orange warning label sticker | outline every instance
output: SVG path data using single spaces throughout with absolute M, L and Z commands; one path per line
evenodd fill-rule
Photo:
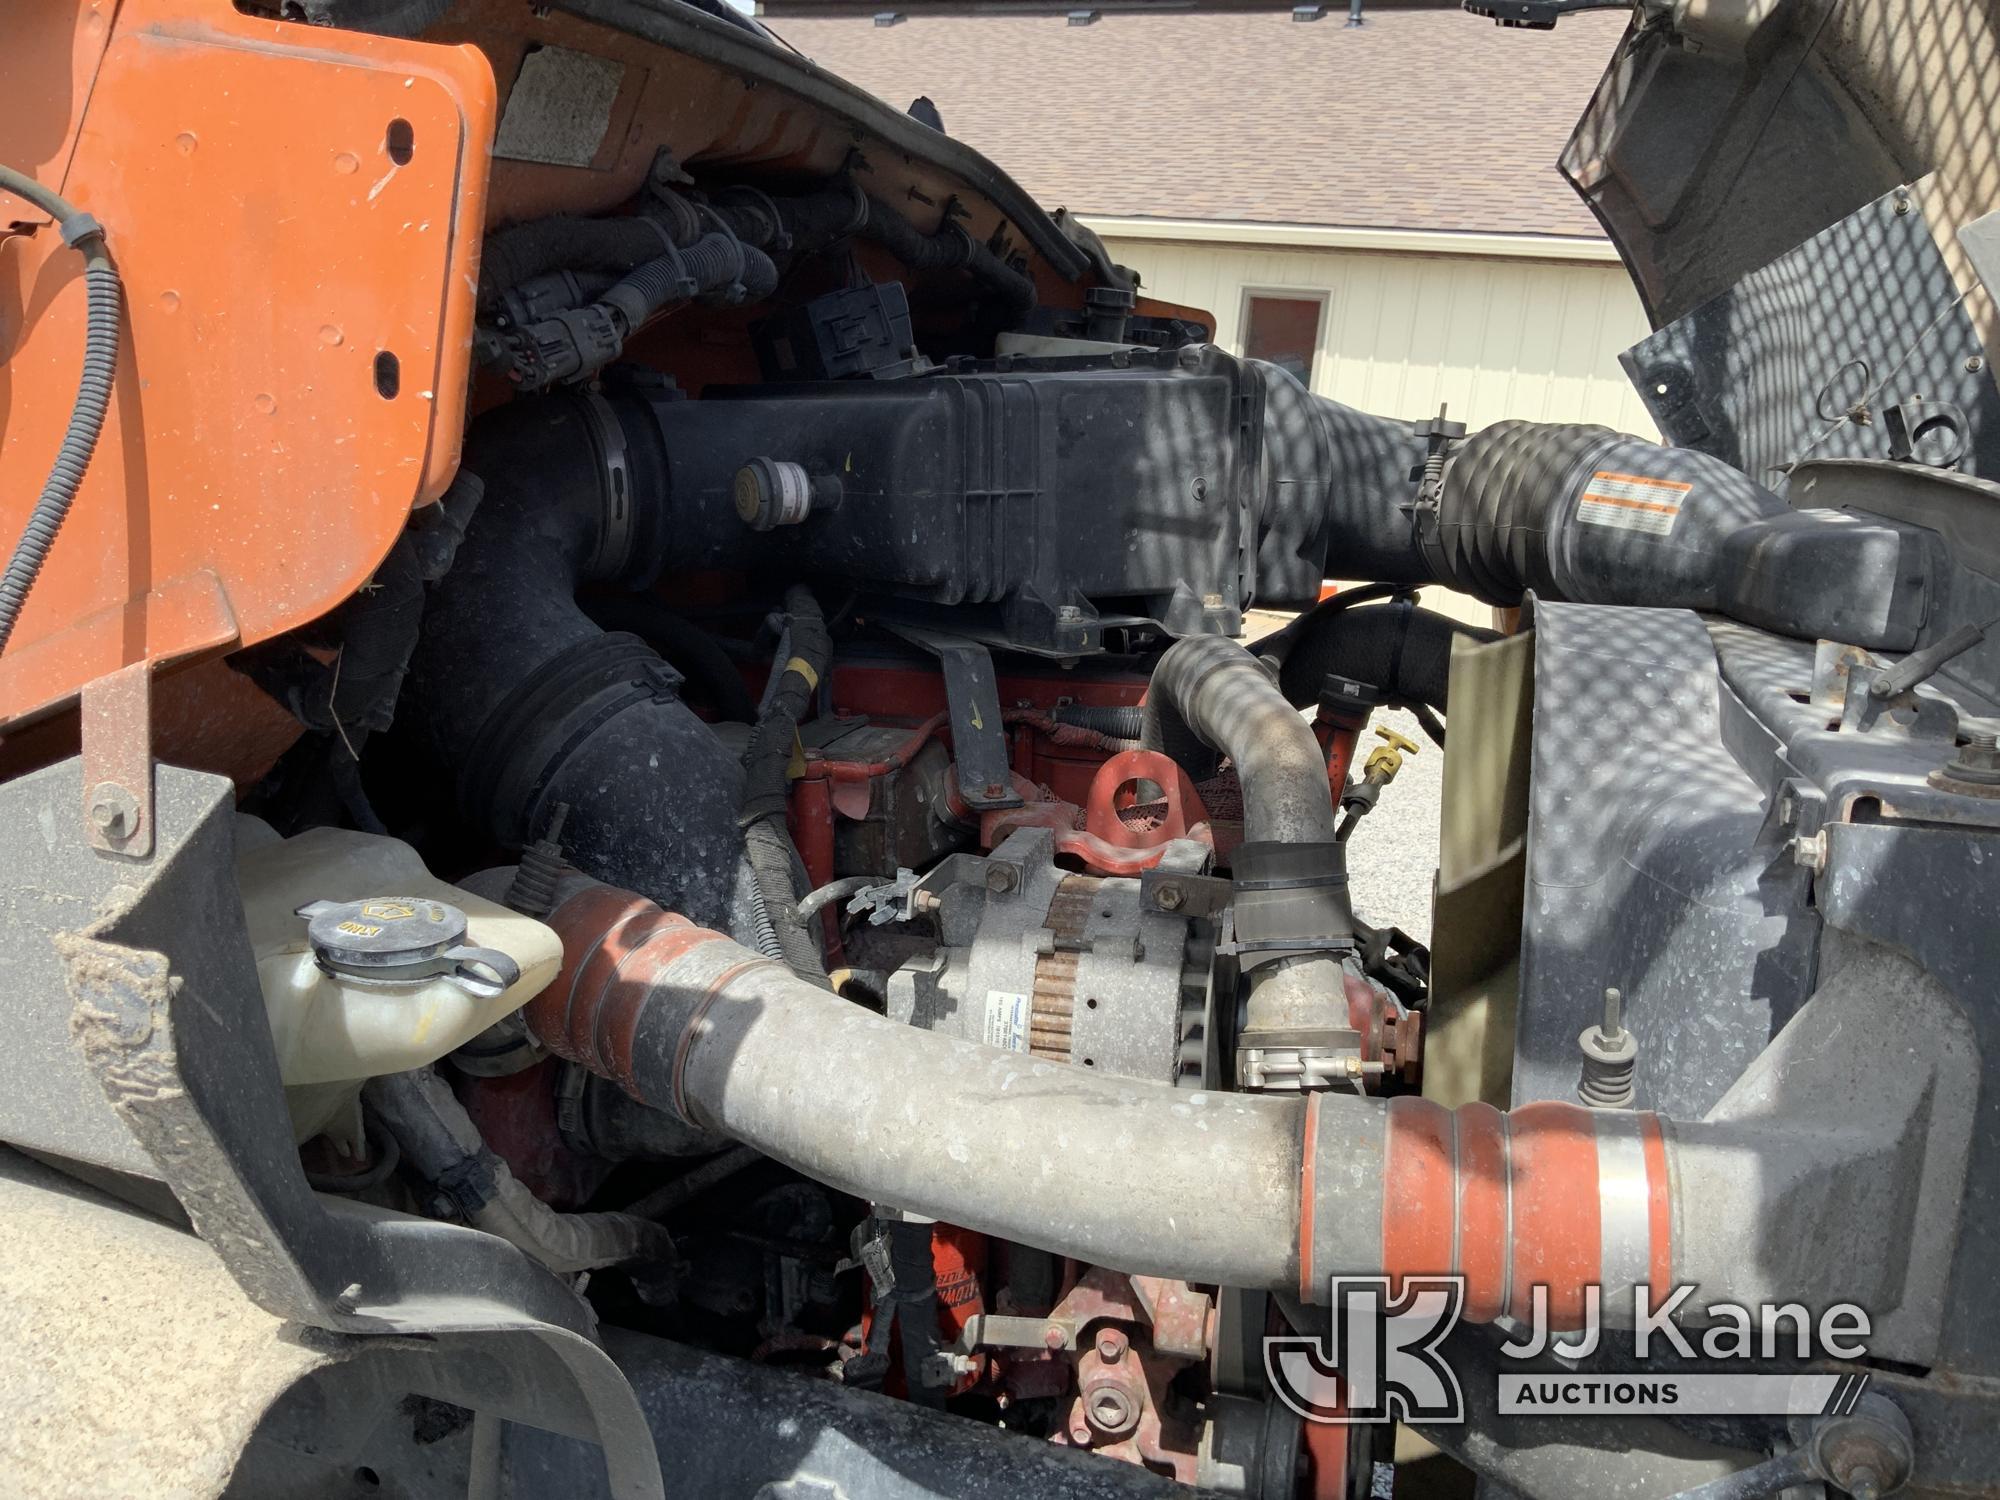
M 1577 516 L 1582 522 L 1663 535 L 1669 534 L 1692 487 L 1692 483 L 1606 471 L 1593 472 L 1583 491 Z

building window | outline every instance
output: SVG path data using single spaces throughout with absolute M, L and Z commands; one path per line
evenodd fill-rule
M 1324 298 L 1251 294 L 1246 299 L 1243 345 L 1245 355 L 1281 366 L 1310 388 L 1320 339 L 1320 324 L 1325 303 Z

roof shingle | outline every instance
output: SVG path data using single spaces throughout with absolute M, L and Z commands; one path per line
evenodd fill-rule
M 901 108 L 921 93 L 936 101 L 947 132 L 986 154 L 1047 206 L 1100 215 L 1517 234 L 1602 236 L 1594 219 L 1557 173 L 1555 161 L 1615 47 L 1624 19 L 1616 13 L 1575 14 L 1552 33 L 1505 29 L 1455 10 L 1381 10 L 1350 31 L 1337 12 L 1314 24 L 1295 24 L 1286 13 L 1137 15 L 1113 11 L 1090 26 L 1069 26 L 1058 16 L 917 17 L 881 28 L 866 18 L 784 18 L 766 23 L 814 61 Z

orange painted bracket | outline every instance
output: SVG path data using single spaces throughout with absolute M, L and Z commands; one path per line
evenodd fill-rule
M 0 664 L 0 727 L 70 701 L 85 682 L 141 660 L 157 663 L 266 639 L 319 617 L 365 584 L 416 506 L 438 497 L 455 473 L 465 409 L 478 256 L 495 111 L 493 74 L 480 52 L 244 17 L 224 0 L 121 0 L 70 151 L 43 153 L 51 172 L 67 160 L 61 191 L 101 222 L 125 287 L 126 309 L 114 402 L 89 472 Z M 0 241 L 0 551 L 12 547 L 41 488 L 69 417 L 84 343 L 81 260 L 47 230 Z M 64 133 L 65 121 L 12 118 L 13 111 L 47 109 L 40 95 L 0 93 L 0 141 Z M 77 5 L 78 24 L 105 15 L 103 5 Z

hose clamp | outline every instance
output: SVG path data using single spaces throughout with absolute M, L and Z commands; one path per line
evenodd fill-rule
M 547 789 L 568 759 L 606 722 L 638 704 L 670 700 L 683 679 L 637 636 L 611 632 L 591 636 L 560 652 L 516 684 L 482 722 L 463 760 L 459 777 L 459 802 L 464 817 L 510 847 L 525 847 L 538 823 L 536 812 Z
M 670 242 L 659 259 L 665 259 L 671 263 L 675 280 L 673 300 L 683 302 L 690 300 L 700 291 L 696 280 L 688 271 L 680 248 Z
M 582 571 L 585 580 L 600 581 L 618 577 L 630 561 L 635 515 L 627 440 L 616 412 L 602 395 L 590 390 L 580 394 L 580 402 L 600 463 L 600 519 L 594 549 Z

